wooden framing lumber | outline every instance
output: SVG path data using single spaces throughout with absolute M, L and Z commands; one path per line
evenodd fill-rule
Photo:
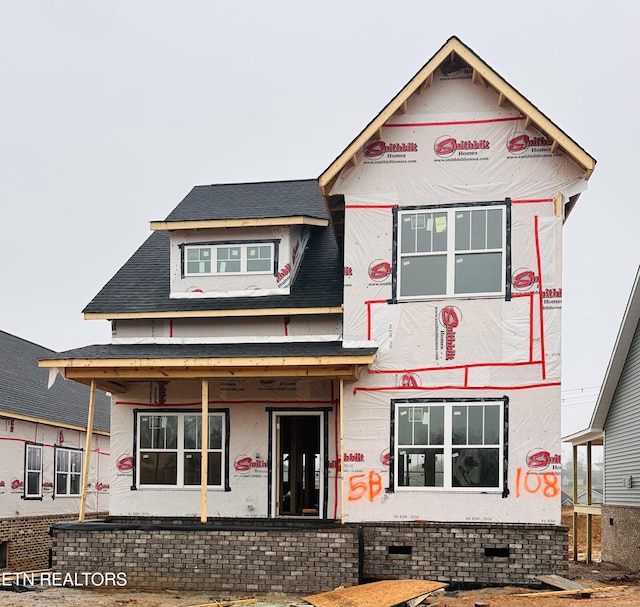
M 216 318 L 266 316 L 277 316 L 342 314 L 342 305 L 332 307 L 304 308 L 287 308 L 231 309 L 188 311 L 161 311 L 115 313 L 111 312 L 99 313 L 84 313 L 84 319 L 89 320 L 154 319 L 206 318 Z
M 83 523 L 85 516 L 88 481 L 90 463 L 91 445 L 93 422 L 95 407 L 95 400 L 96 382 L 93 378 L 90 385 L 90 395 L 88 415 L 86 435 L 85 450 L 83 460 L 81 497 L 78 521 Z
M 295 216 L 291 217 L 258 218 L 238 219 L 203 220 L 183 221 L 154 221 L 150 222 L 150 228 L 152 231 L 161 230 L 178 230 L 220 228 L 257 227 L 291 225 L 311 225 L 324 227 L 328 225 L 328 220 L 324 219 L 305 216 Z

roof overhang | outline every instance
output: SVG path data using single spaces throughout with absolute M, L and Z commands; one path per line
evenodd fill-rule
M 5 410 L 0 410 L 0 418 L 4 418 L 30 422 L 42 425 L 47 425 L 56 428 L 60 428 L 86 432 L 87 428 L 86 426 L 70 424 L 53 420 L 20 414 Z M 94 428 L 92 433 L 107 436 L 111 434 L 107 431 L 99 430 Z
M 176 348 L 163 357 L 162 352 L 172 346 L 97 346 L 61 354 L 59 358 L 41 359 L 38 366 L 57 369 L 65 378 L 87 385 L 94 379 L 98 388 L 113 392 L 126 392 L 128 382 L 185 380 L 274 378 L 322 378 L 355 381 L 362 367 L 374 362 L 376 348 L 347 349 L 343 352 L 334 344 L 293 344 L 240 344 L 227 346 L 232 355 L 225 355 L 221 345 L 193 345 L 176 346 L 178 352 L 184 352 L 184 357 L 176 353 Z M 289 349 L 295 349 L 295 355 L 281 354 Z M 115 356 L 119 353 L 133 352 L 133 355 Z M 233 348 L 242 349 L 242 355 L 237 355 Z M 146 351 L 151 354 L 143 357 L 139 354 Z M 212 355 L 217 349 L 221 355 Z M 273 356 L 268 353 L 271 348 L 274 352 Z
M 84 318 L 88 320 L 118 320 L 133 319 L 137 320 L 146 319 L 168 319 L 191 318 L 248 317 L 309 315 L 342 314 L 343 310 L 342 305 L 332 307 L 304 308 L 285 308 L 234 309 L 200 310 L 184 311 L 186 310 L 113 313 L 84 313 Z
M 604 431 L 601 429 L 593 428 L 589 428 L 562 438 L 562 442 L 572 444 L 573 446 L 584 445 L 590 443 L 593 445 L 604 445 Z
M 157 230 L 194 230 L 216 228 L 270 227 L 274 226 L 297 225 L 307 225 L 325 227 L 329 224 L 329 220 L 305 216 L 294 216 L 290 217 L 264 217 L 233 219 L 205 220 L 183 221 L 154 221 L 150 222 L 150 229 L 154 231 Z

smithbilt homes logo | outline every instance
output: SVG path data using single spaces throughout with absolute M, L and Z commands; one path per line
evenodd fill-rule
M 533 157 L 550 156 L 554 155 L 551 151 L 552 141 L 543 136 L 531 137 L 524 133 L 516 133 L 514 136 L 507 140 L 506 147 L 511 156 L 525 157 L 529 158 Z
M 488 158 L 482 152 L 490 149 L 490 143 L 488 139 L 472 140 L 459 140 L 454 137 L 446 135 L 438 138 L 434 144 L 434 152 L 437 157 L 435 161 L 448 160 L 485 160 Z
M 377 140 L 367 144 L 364 149 L 365 163 L 414 163 L 417 161 L 409 156 L 418 152 L 418 145 L 414 142 L 392 143 L 387 143 L 381 140 Z
M 242 474 L 246 474 L 250 472 L 266 471 L 268 467 L 268 462 L 261 459 L 255 459 L 246 455 L 239 455 L 234 462 L 234 468 L 237 473 Z
M 456 335 L 457 329 L 462 319 L 461 313 L 459 309 L 453 306 L 447 306 L 442 308 L 437 316 L 439 323 L 445 329 L 440 329 L 439 334 L 439 348 L 440 352 L 444 352 L 444 357 L 446 361 L 453 361 L 456 357 Z
M 369 278 L 377 283 L 380 283 L 386 280 L 392 273 L 392 267 L 390 263 L 380 259 L 376 259 L 369 265 L 368 272 Z

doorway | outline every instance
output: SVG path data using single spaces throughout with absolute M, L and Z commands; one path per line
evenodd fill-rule
M 321 414 L 315 412 L 307 414 L 295 413 L 277 414 L 275 421 L 275 455 L 274 459 L 275 485 L 275 516 L 300 516 L 321 517 L 324 476 L 323 463 L 324 459 L 321 423 Z

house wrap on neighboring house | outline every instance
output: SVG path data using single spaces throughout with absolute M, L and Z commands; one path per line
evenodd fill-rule
M 241 589 L 314 591 L 387 576 L 486 582 L 530 583 L 536 575 L 563 570 L 567 547 L 566 529 L 560 526 L 560 431 L 562 226 L 594 170 L 595 160 L 456 37 L 450 39 L 316 180 L 196 186 L 164 220 L 151 222 L 152 235 L 85 308 L 85 317 L 112 322 L 113 342 L 61 353 L 40 364 L 61 369 L 68 378 L 112 391 L 111 524 L 56 526 L 54 559 L 70 568 L 75 562 L 64 549 L 86 533 L 99 545 L 106 533 L 117 534 L 120 550 L 134 528 L 168 558 L 159 581 L 144 571 L 149 554 L 131 559 L 130 584 L 235 584 Z M 185 573 L 182 552 L 197 537 L 207 537 L 205 551 L 195 556 L 200 577 Z M 190 538 L 175 541 L 176 526 Z
M 49 568 L 50 526 L 53 522 L 77 519 L 80 507 L 82 474 L 86 461 L 86 430 L 89 390 L 76 382 L 59 380 L 48 387 L 48 371 L 37 366 L 40 358 L 54 355 L 53 351 L 0 330 L 0 573 Z M 109 399 L 103 392 L 95 391 L 96 405 L 86 500 L 86 509 L 94 515 L 109 512 Z
M 638 393 L 640 386 L 640 268 L 637 273 L 588 428 L 562 439 L 574 446 L 574 454 L 578 446 L 585 444 L 590 451 L 592 445 L 604 445 L 604 495 L 600 500 L 593 498 L 587 501 L 588 506 L 575 509 L 578 514 L 600 515 L 602 560 L 634 570 L 640 570 L 640 528 L 637 523 L 640 516 L 640 419 L 638 415 Z

